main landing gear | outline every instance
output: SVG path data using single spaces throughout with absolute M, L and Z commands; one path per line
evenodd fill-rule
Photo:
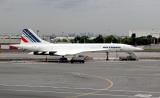
M 68 63 L 69 62 L 67 58 L 63 56 L 59 59 L 59 63 Z
M 78 56 L 72 57 L 71 60 L 67 60 L 69 59 L 63 56 L 59 59 L 59 63 L 70 63 L 68 62 L 73 63 L 85 63 L 85 57 L 80 55 Z
M 78 56 L 73 57 L 70 61 L 72 63 L 85 63 L 85 56 L 80 55 Z

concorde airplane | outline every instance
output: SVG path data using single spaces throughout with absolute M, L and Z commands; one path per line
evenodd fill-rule
M 34 55 L 53 55 L 51 56 L 58 55 L 63 56 L 70 55 L 74 55 L 85 52 L 89 52 L 104 51 L 108 52 L 113 51 L 139 51 L 144 49 L 136 47 L 129 45 L 123 44 L 111 43 L 95 44 L 96 43 L 90 44 L 83 44 L 77 43 L 57 44 L 48 42 L 44 40 L 43 40 L 30 29 L 23 29 L 22 32 L 21 40 L 20 44 L 19 44 L 10 45 L 16 47 L 23 49 L 26 49 L 32 51 Z

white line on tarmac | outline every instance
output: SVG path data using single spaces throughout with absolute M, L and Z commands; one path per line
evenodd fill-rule
M 35 90 L 20 90 L 6 89 L 0 89 L 0 91 L 9 91 L 24 92 L 28 92 L 43 93 L 53 93 L 68 94 L 75 94 L 80 95 L 84 95 L 88 96 L 86 95 L 90 96 L 88 95 L 97 96 L 113 96 L 126 97 L 130 97 L 137 98 L 137 96 L 133 95 L 118 94 L 104 94 L 90 93 L 91 94 L 87 93 L 81 93 L 69 92 L 65 92 L 53 91 L 49 91 Z M 105 90 L 108 91 L 119 91 L 128 92 L 132 92 L 141 93 L 139 92 L 144 93 L 160 93 L 160 92 L 155 92 L 141 91 L 135 91 L 121 90 Z M 86 89 L 84 88 L 71 88 L 71 89 Z M 65 88 L 69 88 L 70 90 L 70 88 L 71 87 L 62 87 Z M 47 86 L 39 86 L 42 87 L 49 87 Z M 156 97 L 148 97 L 151 98 L 158 98 Z M 75 97 L 75 98 L 79 96 L 73 96 L 73 98 Z M 53 87 L 56 88 L 62 88 L 60 87 Z M 28 86 L 31 87 L 36 87 L 34 86 Z M 19 85 L 17 86 L 21 86 L 23 85 Z M 91 88 L 86 88 L 88 89 L 89 89 Z M 70 98 L 72 97 L 67 97 Z M 105 91 L 104 89 L 103 91 Z
M 133 92 L 138 93 L 156 93 L 160 94 L 160 92 L 147 91 L 140 91 L 128 90 L 109 90 L 107 91 L 111 91 L 124 92 L 129 92 L 133 93 L 131 92 L 135 93 Z
M 62 89 L 71 89 L 84 90 L 103 90 L 105 89 L 101 89 L 87 88 L 79 88 L 65 87 L 61 87 L 47 86 L 38 86 L 24 85 L 12 85 L 0 84 L 0 86 L 13 87 L 28 87 L 33 88 L 31 87 L 36 88 L 49 88 Z
M 116 94 L 118 95 L 108 94 L 93 94 L 91 95 L 98 96 L 110 96 L 123 97 L 130 97 L 137 98 L 137 96 L 133 95 L 124 95 Z M 156 97 L 141 97 L 142 98 L 158 98 Z M 140 98 L 140 97 L 139 97 L 139 98 Z
M 74 92 L 63 92 L 51 91 L 47 91 L 35 90 L 19 90 L 7 89 L 0 89 L 0 91 L 11 91 L 24 92 L 31 92 L 44 93 L 72 93 Z M 78 92 L 77 94 L 79 94 Z M 74 93 L 74 94 L 75 94 L 76 93 Z
M 91 90 L 102 91 L 106 91 L 107 89 L 102 89 L 88 88 L 80 88 L 66 87 L 61 87 L 47 86 L 38 86 L 24 85 L 12 85 L 0 84 L 0 86 L 11 87 L 23 87 L 36 88 L 47 88 L 60 89 L 67 89 L 80 90 Z M 108 90 L 108 91 L 109 91 L 110 90 Z
M 46 91 L 32 90 L 18 90 L 6 89 L 2 89 L 4 91 L 10 91 L 23 92 L 29 92 L 42 93 L 54 93 L 67 94 L 79 94 L 77 95 L 81 94 L 79 95 L 83 94 L 87 94 L 89 93 L 78 93 L 68 92 L 64 92 L 50 91 Z M 88 95 L 92 95 L 95 96 L 93 95 L 100 96 L 121 96 L 132 97 L 136 97 L 134 96 L 124 95 L 120 95 L 106 94 L 90 94 Z M 1 88 L 0 90 L 1 91 Z M 74 98 L 74 97 L 73 96 L 73 98 Z
M 24 85 L 12 85 L 0 84 L 0 86 L 13 87 L 29 87 L 33 88 L 31 87 L 35 88 L 33 87 L 38 88 L 46 88 L 61 89 L 66 89 L 81 90 L 89 90 L 102 91 L 117 92 L 123 92 L 138 93 L 148 93 L 151 94 L 149 93 L 156 94 L 160 94 L 160 92 L 146 91 L 141 91 L 127 90 L 112 90 L 102 89 L 88 88 L 79 88 L 65 87 L 61 87 L 47 86 L 38 86 Z M 35 91 L 38 92 L 54 92 L 52 91 Z M 31 90 L 15 90 L 18 91 L 33 91 Z M 66 93 L 73 93 L 71 92 L 65 92 Z M 99 95 L 104 95 L 105 94 L 101 94 Z M 59 93 L 63 93 L 63 92 L 59 92 Z M 78 94 L 80 93 L 75 93 Z M 92 93 L 91 95 L 93 95 Z M 100 94 L 96 94 L 98 95 Z
M 127 95 L 115 94 L 117 95 L 109 94 L 97 94 L 93 93 L 93 94 L 84 93 L 80 93 L 68 92 L 63 92 L 51 91 L 47 91 L 33 90 L 19 90 L 5 89 L 0 89 L 0 91 L 10 91 L 23 92 L 27 92 L 40 93 L 53 93 L 66 94 L 77 94 L 77 95 L 81 94 L 79 95 L 84 94 L 87 96 L 87 95 L 90 96 L 88 95 L 97 96 L 113 96 L 126 97 L 130 97 L 137 98 L 137 96 L 131 95 Z M 148 97 L 151 98 L 158 98 L 156 97 Z M 70 98 L 69 96 L 68 98 Z M 74 98 L 73 96 L 72 98 Z

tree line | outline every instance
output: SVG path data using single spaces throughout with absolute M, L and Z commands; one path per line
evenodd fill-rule
M 113 35 L 106 36 L 100 35 L 96 36 L 98 37 L 93 38 L 86 36 L 76 36 L 74 39 L 70 40 L 69 41 L 69 42 L 74 43 L 120 43 L 132 45 L 147 45 L 160 43 L 160 38 L 156 38 L 151 36 L 151 35 L 139 37 L 136 37 L 135 33 L 134 35 L 133 33 L 131 37 L 121 37 Z M 67 40 L 63 40 L 65 39 L 62 40 L 58 42 L 67 42 Z

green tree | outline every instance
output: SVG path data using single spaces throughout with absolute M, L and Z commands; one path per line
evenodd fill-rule
M 104 39 L 102 35 L 98 35 L 94 40 L 95 43 L 104 43 Z
M 148 39 L 146 38 L 148 37 L 143 36 L 145 37 L 140 37 L 136 38 L 136 44 L 139 45 L 148 45 L 149 43 Z
M 126 38 L 121 39 L 121 42 L 124 44 L 131 44 L 132 39 L 128 37 L 124 37 Z
M 62 39 L 62 42 L 68 42 L 70 41 L 66 39 Z
M 81 38 L 79 37 L 81 36 L 78 36 L 74 38 L 75 39 L 70 42 L 74 43 L 79 43 Z
M 156 42 L 160 43 L 160 38 L 156 39 L 159 41 Z
M 73 43 L 89 43 L 90 41 L 88 37 L 89 36 L 80 36 L 82 37 L 78 36 L 76 37 L 75 38 L 75 39 L 70 41 Z
M 107 43 L 119 43 L 120 42 L 120 38 L 116 37 L 112 35 L 108 36 L 107 35 L 104 39 L 106 44 Z
M 153 43 L 152 42 L 152 35 L 148 35 L 147 38 L 149 44 Z
M 134 32 L 131 37 L 131 45 L 136 45 L 136 34 Z
M 80 38 L 80 43 L 88 43 L 88 36 L 83 36 L 81 37 Z

